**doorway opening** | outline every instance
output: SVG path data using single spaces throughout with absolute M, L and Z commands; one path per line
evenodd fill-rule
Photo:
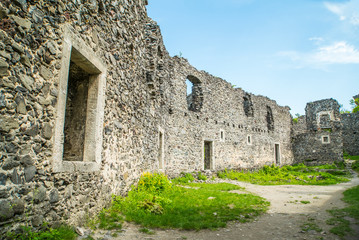
M 214 168 L 213 163 L 213 142 L 211 141 L 204 141 L 204 168 L 205 170 L 209 170 Z

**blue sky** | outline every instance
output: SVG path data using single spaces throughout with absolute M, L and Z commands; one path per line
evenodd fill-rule
M 329 0 L 325 1 L 315 0 L 149 0 L 148 15 L 160 25 L 165 45 L 171 56 L 180 55 L 188 59 L 191 64 L 200 70 L 204 70 L 254 94 L 267 96 L 277 101 L 278 104 L 291 107 L 291 114 L 299 113 L 304 114 L 306 102 L 329 98 L 334 98 L 347 109 L 351 109 L 349 102 L 351 97 L 359 93 L 359 0 Z

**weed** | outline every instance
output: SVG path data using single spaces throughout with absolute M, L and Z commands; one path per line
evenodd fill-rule
M 310 204 L 310 201 L 307 201 L 304 200 L 300 201 L 302 204 Z

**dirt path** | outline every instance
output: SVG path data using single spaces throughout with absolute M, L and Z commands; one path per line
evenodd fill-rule
M 325 221 L 331 217 L 326 210 L 334 208 L 341 208 L 345 207 L 344 201 L 339 200 L 343 197 L 342 192 L 351 187 L 359 185 L 359 177 L 354 177 L 351 182 L 328 186 L 303 186 L 293 185 L 271 186 L 263 186 L 228 180 L 220 182 L 228 182 L 245 187 L 247 191 L 254 193 L 267 199 L 271 204 L 269 211 L 252 222 L 248 223 L 240 223 L 232 222 L 225 228 L 214 231 L 210 230 L 192 231 L 170 230 L 156 230 L 154 235 L 143 234 L 138 231 L 140 227 L 130 223 L 125 223 L 123 232 L 114 238 L 111 231 L 102 231 L 92 235 L 96 239 L 116 239 L 133 240 L 137 239 L 158 240 L 178 240 L 185 239 L 192 240 L 249 239 L 308 239 L 323 239 L 328 240 L 340 238 L 328 232 L 330 228 Z M 301 226 L 306 223 L 316 223 L 322 230 L 319 232 L 312 230 L 307 232 L 303 231 Z M 359 231 L 356 235 L 346 239 L 359 239 Z M 311 203 L 305 204 L 299 201 L 308 201 Z

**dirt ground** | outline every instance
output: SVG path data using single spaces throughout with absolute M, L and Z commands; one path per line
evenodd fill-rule
M 112 231 L 99 231 L 91 235 L 95 239 L 115 239 L 134 240 L 138 239 L 149 240 L 179 240 L 186 239 L 191 240 L 250 239 L 271 239 L 275 240 L 302 239 L 320 239 L 331 240 L 340 238 L 334 235 L 329 232 L 330 226 L 326 224 L 326 220 L 331 218 L 327 211 L 329 209 L 345 207 L 345 203 L 340 199 L 343 197 L 342 192 L 351 187 L 359 185 L 359 179 L 356 175 L 350 182 L 328 186 L 304 186 L 292 185 L 270 186 L 253 185 L 253 184 L 229 180 L 219 180 L 217 181 L 232 183 L 246 188 L 246 190 L 265 198 L 271 203 L 269 210 L 267 213 L 258 217 L 252 222 L 246 223 L 230 222 L 226 228 L 215 230 L 187 231 L 179 230 L 164 230 L 154 229 L 155 234 L 150 235 L 139 232 L 140 226 L 129 223 L 124 224 L 123 231 L 114 236 Z M 318 232 L 313 230 L 309 231 L 302 231 L 302 225 L 306 223 L 316 223 L 322 230 Z M 356 234 L 345 239 L 349 240 L 359 239 L 359 231 L 358 226 L 352 226 L 356 228 Z M 311 203 L 305 204 L 299 201 L 308 201 Z M 88 229 L 85 233 L 89 233 Z

